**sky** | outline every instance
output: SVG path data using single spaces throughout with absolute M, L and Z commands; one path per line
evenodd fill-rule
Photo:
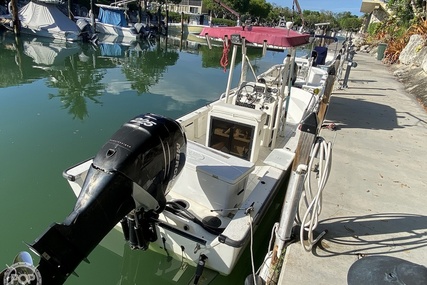
M 347 11 L 354 15 L 361 16 L 363 13 L 360 12 L 360 8 L 361 6 L 362 0 L 298 0 L 299 3 L 302 10 L 320 11 L 324 10 L 327 11 L 331 11 L 334 13 L 347 12 Z M 285 7 L 292 9 L 293 0 L 267 0 L 267 2 L 277 4 L 278 6 Z

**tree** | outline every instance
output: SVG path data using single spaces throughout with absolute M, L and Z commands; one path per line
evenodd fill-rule
M 355 31 L 359 30 L 363 22 L 363 18 L 360 18 L 351 14 L 350 12 L 342 12 L 344 13 L 339 13 L 335 15 L 335 17 L 337 21 L 340 28 L 345 30 L 348 31 Z
M 276 5 L 277 4 L 273 4 L 271 9 L 268 15 L 266 20 L 271 23 L 277 23 L 280 18 L 281 17 L 285 17 L 286 20 L 291 20 L 293 16 L 293 14 L 291 10 L 287 7 L 284 8 Z
M 243 13 L 249 12 L 250 4 L 250 0 L 233 0 L 235 1 L 230 1 L 232 6 L 231 6 L 234 10 L 239 12 L 241 14 L 245 14 Z M 264 1 L 264 2 L 266 1 L 262 0 L 260 1 Z
M 248 11 L 250 15 L 257 19 L 258 24 L 262 19 L 266 19 L 268 17 L 269 13 L 272 8 L 271 4 L 268 3 L 263 0 L 250 0 L 250 4 L 249 9 Z
M 215 18 L 219 18 L 220 17 L 225 18 L 234 19 L 237 17 L 233 13 L 219 4 L 213 0 L 203 0 L 203 4 L 204 10 L 206 10 L 211 11 Z M 243 14 L 245 12 L 235 8 L 234 5 L 233 1 L 227 1 L 221 0 L 221 4 L 222 3 L 239 14 Z M 249 0 L 244 0 L 247 1 Z
M 302 21 L 301 16 L 295 8 L 283 7 L 266 2 L 266 0 L 221 0 L 221 2 L 243 16 L 247 15 L 260 24 L 276 25 L 281 17 L 285 17 L 286 21 L 292 21 L 295 26 L 302 26 Z M 361 26 L 362 20 L 348 12 L 346 12 L 335 14 L 330 11 L 317 11 L 303 10 L 302 12 L 305 22 L 305 28 L 314 29 L 316 23 L 328 22 L 330 23 L 329 28 L 336 29 L 344 28 L 345 29 L 357 30 Z M 205 12 L 211 11 L 214 18 L 218 18 L 235 19 L 235 16 L 226 9 L 213 0 L 203 0 L 203 5 Z M 345 27 L 341 27 L 342 23 Z M 342 20 L 345 18 L 350 18 L 348 19 Z
M 397 17 L 399 24 L 409 28 L 410 23 L 414 20 L 416 21 L 421 18 L 423 10 L 423 0 L 388 0 L 387 7 L 391 9 Z
M 353 17 L 349 17 L 341 19 L 340 23 L 340 27 L 345 30 L 348 31 L 357 31 L 360 29 L 363 19 L 361 19 Z

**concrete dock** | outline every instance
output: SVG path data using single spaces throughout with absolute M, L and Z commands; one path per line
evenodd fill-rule
M 359 259 L 368 256 L 390 256 L 427 266 L 427 113 L 394 77 L 388 67 L 369 54 L 359 53 L 353 58 L 359 65 L 351 70 L 348 88 L 333 92 L 325 123 L 334 123 L 337 130 L 322 129 L 321 136 L 333 143 L 332 166 L 331 173 L 323 194 L 323 206 L 317 233 L 328 230 L 325 236 L 311 252 L 306 252 L 298 241 L 288 247 L 281 273 L 279 284 L 347 284 L 347 275 L 351 266 Z

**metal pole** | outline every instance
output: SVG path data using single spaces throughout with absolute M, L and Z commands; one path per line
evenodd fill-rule
M 348 88 L 348 85 L 347 85 L 350 72 L 352 64 L 350 61 L 347 64 L 347 66 L 343 82 L 342 87 L 343 88 Z
M 284 129 L 286 122 L 286 118 L 289 105 L 291 85 L 291 74 L 292 74 L 295 57 L 296 49 L 292 47 L 288 52 L 290 53 L 285 57 L 284 68 L 284 72 L 282 73 L 281 86 L 278 100 L 277 115 L 275 120 L 275 124 L 273 130 L 273 136 L 271 142 L 270 149 L 272 150 L 275 148 L 277 136 L 280 129 L 280 120 L 282 116 L 282 110 L 281 106 L 283 105 L 283 100 L 286 100 L 285 105 L 284 115 L 284 119 L 282 125 Z M 285 97 L 285 94 L 284 95 L 287 86 L 287 93 Z
M 242 37 L 242 56 L 241 71 L 241 75 L 239 83 L 239 87 L 242 82 L 246 81 L 247 73 L 247 64 L 248 66 L 246 59 L 246 44 L 245 46 L 246 41 L 244 37 Z
M 357 63 L 352 61 L 355 53 L 357 53 L 353 50 L 350 50 L 348 54 L 348 61 L 346 70 L 343 83 L 342 88 L 348 88 L 348 85 L 347 85 L 350 73 L 352 67 L 356 67 L 357 65 Z
M 230 67 L 228 80 L 226 90 L 225 102 L 228 103 L 230 88 L 233 74 L 234 70 L 235 61 L 237 52 L 237 45 L 233 45 L 232 57 Z

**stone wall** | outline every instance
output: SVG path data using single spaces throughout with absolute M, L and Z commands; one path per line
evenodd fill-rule
M 423 36 L 419 35 L 412 35 L 408 43 L 399 56 L 399 60 L 401 64 L 407 65 L 411 65 L 423 68 L 424 71 L 427 72 L 427 56 L 426 58 L 427 52 L 426 41 Z
M 393 65 L 394 74 L 405 86 L 408 92 L 414 96 L 427 111 L 427 54 L 426 39 L 420 35 L 412 35 L 408 43 L 399 56 L 399 64 Z
M 415 97 L 427 111 L 427 41 L 422 35 L 413 35 L 408 43 L 400 54 L 398 63 L 389 66 L 395 76 L 406 88 L 407 92 Z M 367 52 L 373 55 L 376 61 L 378 47 L 365 44 L 365 40 L 363 35 L 359 34 L 354 37 L 353 43 L 355 44 L 357 52 Z

